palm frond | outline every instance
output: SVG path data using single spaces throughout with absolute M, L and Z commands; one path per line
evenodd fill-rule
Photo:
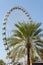
M 36 45 L 36 50 L 38 54 L 42 60 L 43 62 L 43 49 L 39 49 Z
M 16 37 L 24 39 L 24 37 L 22 33 L 23 32 L 21 32 L 18 30 L 13 30 L 13 34 L 14 32 L 13 36 Z
M 38 29 L 34 34 L 35 37 L 37 35 L 43 31 L 43 29 Z

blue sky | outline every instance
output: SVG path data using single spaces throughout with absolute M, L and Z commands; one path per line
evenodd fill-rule
M 34 21 L 41 22 L 42 24 L 42 28 L 43 26 L 43 0 L 0 0 L 0 59 L 4 59 L 2 60 L 6 61 L 6 52 L 3 44 L 2 37 L 2 24 L 4 17 L 6 13 L 9 9 L 10 8 L 14 7 L 15 6 L 22 6 L 23 7 L 27 10 Z

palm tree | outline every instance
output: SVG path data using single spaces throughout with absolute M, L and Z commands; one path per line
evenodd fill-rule
M 2 60 L 0 60 L 0 65 L 5 65 L 5 62 Z
M 15 24 L 16 27 L 17 29 L 16 30 L 12 30 L 13 31 L 13 35 L 5 41 L 7 41 L 9 42 L 8 46 L 10 48 L 13 47 L 13 48 L 11 52 L 9 55 L 11 56 L 12 54 L 13 58 L 15 58 L 15 54 L 16 56 L 18 55 L 19 58 L 20 56 L 22 57 L 22 56 L 24 56 L 24 53 L 25 53 L 25 55 L 27 55 L 27 65 L 30 65 L 30 60 L 32 62 L 36 61 L 36 57 L 38 55 L 38 57 L 43 60 L 43 58 L 42 58 L 43 56 L 41 56 L 43 52 L 42 46 L 43 47 L 43 40 L 40 38 L 43 37 L 42 31 L 43 31 L 43 29 L 40 28 L 41 25 L 41 23 L 34 23 L 34 22 L 31 22 L 31 23 L 25 23 L 23 22 L 23 23 L 18 22 L 18 24 Z M 19 53 L 16 53 L 19 52 Z M 25 52 L 25 51 L 27 51 Z M 38 53 L 36 54 L 36 53 Z M 18 54 L 16 55 L 16 54 Z M 41 48 L 40 48 L 41 47 Z M 42 50 L 42 51 L 41 50 Z

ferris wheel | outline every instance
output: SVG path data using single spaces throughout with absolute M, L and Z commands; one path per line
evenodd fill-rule
M 9 11 L 8 10 L 6 14 L 3 22 L 3 28 L 2 29 L 3 31 L 2 34 L 3 34 L 3 41 L 4 41 L 5 50 L 7 51 L 7 54 L 9 54 L 10 53 L 10 51 L 12 49 L 8 48 L 8 44 L 10 43 L 6 41 L 7 38 L 10 37 L 13 33 L 11 32 L 12 29 L 15 29 L 14 24 L 19 22 L 32 22 L 32 19 L 26 10 L 23 7 L 20 6 L 16 6 L 10 9 Z M 10 61 L 10 58 L 9 58 Z M 11 61 L 12 61 L 12 60 Z M 13 63 L 13 62 L 12 63 Z

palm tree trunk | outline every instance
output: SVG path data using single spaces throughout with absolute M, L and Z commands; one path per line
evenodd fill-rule
M 30 65 L 30 44 L 28 44 L 27 47 L 27 65 Z

